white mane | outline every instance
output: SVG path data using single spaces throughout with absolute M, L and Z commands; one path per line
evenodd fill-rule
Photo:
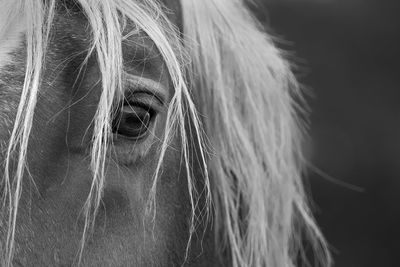
M 216 238 L 229 256 L 233 266 L 295 266 L 302 246 L 301 235 L 305 234 L 314 247 L 315 253 L 324 266 L 330 266 L 330 259 L 326 244 L 309 211 L 301 180 L 303 160 L 300 147 L 301 137 L 301 124 L 296 114 L 301 103 L 295 103 L 294 98 L 299 96 L 299 90 L 288 63 L 272 42 L 270 37 L 262 31 L 245 7 L 242 0 L 181 0 L 184 20 L 184 48 L 177 32 L 154 0 L 133 1 L 129 0 L 77 0 L 88 19 L 92 34 L 92 46 L 88 55 L 95 51 L 101 72 L 102 92 L 95 119 L 91 165 L 93 176 L 92 186 L 84 207 L 85 226 L 80 253 L 83 249 L 88 232 L 91 228 L 102 196 L 107 148 L 111 131 L 110 124 L 112 103 L 118 91 L 122 89 L 122 29 L 124 22 L 119 19 L 121 14 L 125 20 L 130 20 L 153 40 L 166 63 L 175 91 L 169 106 L 165 134 L 149 199 L 148 214 L 156 214 L 156 187 L 165 152 L 172 136 L 176 130 L 181 137 L 184 162 L 188 178 L 188 188 L 192 210 L 190 236 L 194 233 L 199 192 L 194 186 L 194 179 L 204 179 L 207 211 L 211 209 L 211 198 L 215 205 Z M 56 0 L 40 1 L 18 0 L 3 0 L 6 14 L 23 14 L 25 19 L 27 54 L 25 80 L 15 122 L 7 152 L 4 180 L 5 188 L 4 196 L 9 214 L 7 239 L 4 245 L 4 265 L 11 266 L 14 250 L 15 228 L 22 183 L 26 165 L 26 152 L 40 84 L 41 72 L 56 5 Z M 200 148 L 200 160 L 204 167 L 204 176 L 192 177 L 188 147 L 190 138 L 194 138 Z M 205 132 L 213 147 L 215 153 L 210 160 L 205 155 L 202 129 L 191 94 L 202 116 Z M 195 130 L 192 135 L 186 131 L 185 116 L 189 116 Z M 6 21 L 1 21 L 0 34 L 4 35 L 10 24 Z M 18 155 L 16 170 L 11 169 L 11 155 Z M 186 73 L 191 79 L 191 92 L 185 78 Z M 189 55 L 190 65 L 185 60 L 185 54 Z

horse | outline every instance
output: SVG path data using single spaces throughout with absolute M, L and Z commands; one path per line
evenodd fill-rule
M 299 266 L 303 263 L 330 265 L 331 260 L 327 244 L 313 217 L 302 181 L 305 162 L 301 149 L 304 132 L 305 106 L 300 89 L 284 52 L 277 48 L 273 38 L 251 14 L 246 0 L 1 0 L 0 8 L 0 136 L 2 169 L 0 226 L 1 266 Z

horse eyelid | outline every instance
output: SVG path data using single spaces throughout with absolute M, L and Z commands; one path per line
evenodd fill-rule
M 136 107 L 138 107 L 146 111 L 151 115 L 152 119 L 152 121 L 159 112 L 160 111 L 156 108 L 154 108 L 154 105 L 150 105 L 150 104 L 139 101 L 133 100 L 135 101 L 128 101 L 123 104 L 128 106 L 133 109 Z
M 152 92 L 145 90 L 133 90 L 126 96 L 125 96 L 123 104 L 125 105 L 136 106 L 147 109 L 153 113 L 154 114 L 161 112 L 166 109 L 166 106 L 160 98 Z
M 165 88 L 162 84 L 151 79 L 131 75 L 127 75 L 126 83 L 128 90 L 126 95 L 128 99 L 134 95 L 137 94 L 148 94 L 154 96 L 154 97 L 162 106 L 166 106 L 167 94 L 168 93 L 167 88 Z
M 129 91 L 125 98 L 125 102 L 135 102 L 133 103 L 140 102 L 138 103 L 143 102 L 143 104 L 155 105 L 154 104 L 155 100 L 157 102 L 156 106 L 157 105 L 164 107 L 165 106 L 165 102 L 163 98 L 152 91 L 140 88 L 141 89 L 133 89 Z

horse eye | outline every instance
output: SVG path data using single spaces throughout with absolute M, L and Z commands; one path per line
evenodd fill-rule
M 153 116 L 153 112 L 150 108 L 139 105 L 131 104 L 124 104 L 118 111 L 113 119 L 112 128 L 113 133 L 116 134 L 133 139 L 139 139 L 145 137 L 148 133 Z

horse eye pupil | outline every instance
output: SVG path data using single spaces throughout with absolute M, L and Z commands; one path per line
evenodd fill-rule
M 148 121 L 150 117 L 149 113 L 145 112 L 147 113 L 141 114 L 124 114 L 125 123 L 132 126 L 136 126 L 140 124 L 147 125 Z
M 144 136 L 147 132 L 150 125 L 151 115 L 149 111 L 141 107 L 126 105 L 128 106 L 123 106 L 116 116 L 113 122 L 113 132 L 127 137 L 134 138 L 139 138 Z

